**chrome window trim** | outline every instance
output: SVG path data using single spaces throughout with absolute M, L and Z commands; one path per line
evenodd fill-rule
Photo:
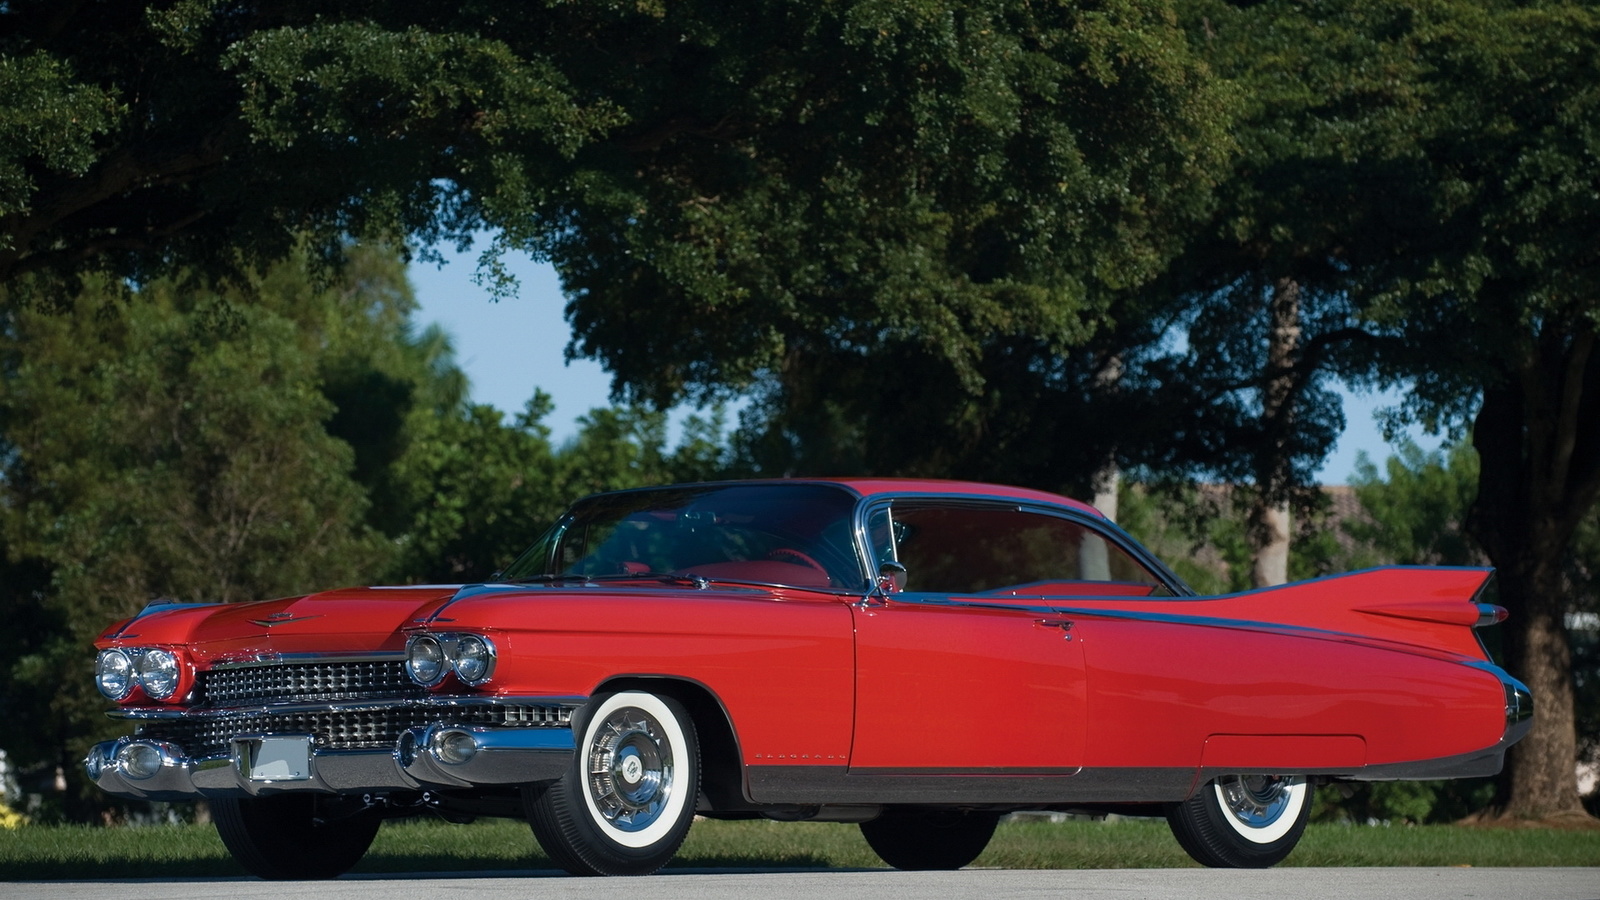
M 977 508 L 1010 510 L 1064 519 L 1094 532 L 1150 571 L 1172 595 L 1154 599 L 1179 599 L 1199 596 L 1179 576 L 1113 522 L 1108 519 L 1068 507 L 998 495 L 952 494 L 932 492 L 889 493 L 865 495 L 857 505 L 854 524 L 856 551 L 869 585 L 876 582 L 876 573 L 871 571 L 874 560 L 868 525 L 873 514 L 880 510 L 892 511 L 894 503 L 907 501 L 915 503 L 938 502 L 954 507 L 967 506 Z M 982 596 L 977 594 L 965 594 L 960 596 Z

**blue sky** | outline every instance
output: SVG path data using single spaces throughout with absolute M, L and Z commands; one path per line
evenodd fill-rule
M 471 381 L 473 399 L 510 413 L 520 409 L 539 387 L 554 397 L 555 411 L 547 421 L 557 442 L 575 434 L 577 418 L 591 409 L 608 405 L 609 378 L 599 364 L 588 359 L 566 363 L 562 354 L 571 333 L 563 317 L 564 301 L 554 269 L 521 256 L 506 260 L 521 284 L 516 297 L 496 301 L 473 281 L 477 253 L 453 254 L 446 251 L 448 265 L 414 264 L 410 276 L 421 308 L 415 320 L 420 326 L 438 322 L 453 338 L 459 362 Z M 1317 477 L 1324 484 L 1345 484 L 1354 470 L 1358 452 L 1364 451 L 1379 464 L 1392 453 L 1375 422 L 1374 411 L 1396 403 L 1398 394 L 1344 395 L 1347 428 Z M 1437 447 L 1440 440 L 1415 430 L 1409 435 L 1426 449 Z

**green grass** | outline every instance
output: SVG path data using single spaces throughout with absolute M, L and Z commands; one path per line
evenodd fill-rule
M 0 831 L 0 880 L 223 876 L 241 875 L 209 825 L 97 828 L 74 826 L 32 826 Z M 1441 826 L 1385 828 L 1313 825 L 1286 866 L 1600 866 L 1600 831 L 1514 830 Z M 1108 822 L 1007 822 L 975 866 L 1015 868 L 1125 868 L 1194 866 L 1160 821 L 1127 820 Z M 843 824 L 703 821 L 696 824 L 673 866 L 751 868 L 882 868 L 854 826 Z M 523 822 L 487 820 L 464 826 L 432 821 L 397 821 L 384 825 L 373 848 L 355 871 L 372 873 L 544 869 L 551 868 Z

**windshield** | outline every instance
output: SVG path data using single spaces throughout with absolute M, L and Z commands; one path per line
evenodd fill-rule
M 795 484 L 702 485 L 601 494 L 578 502 L 541 540 L 501 574 L 501 580 L 620 577 L 689 577 L 818 588 L 862 590 L 866 585 L 852 540 L 851 517 L 857 498 L 837 486 Z

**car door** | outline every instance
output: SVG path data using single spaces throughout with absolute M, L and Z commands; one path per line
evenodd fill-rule
M 1085 676 L 1083 655 L 1069 618 L 1052 612 L 1043 597 L 1029 595 L 1083 580 L 1105 548 L 1085 539 L 1084 526 L 1067 518 L 1002 504 L 909 499 L 874 506 L 868 513 L 867 530 L 875 561 L 905 567 L 896 589 L 869 598 L 855 609 L 857 703 L 851 771 L 960 772 L 1005 770 L 1065 773 L 1081 767 L 1084 746 Z

